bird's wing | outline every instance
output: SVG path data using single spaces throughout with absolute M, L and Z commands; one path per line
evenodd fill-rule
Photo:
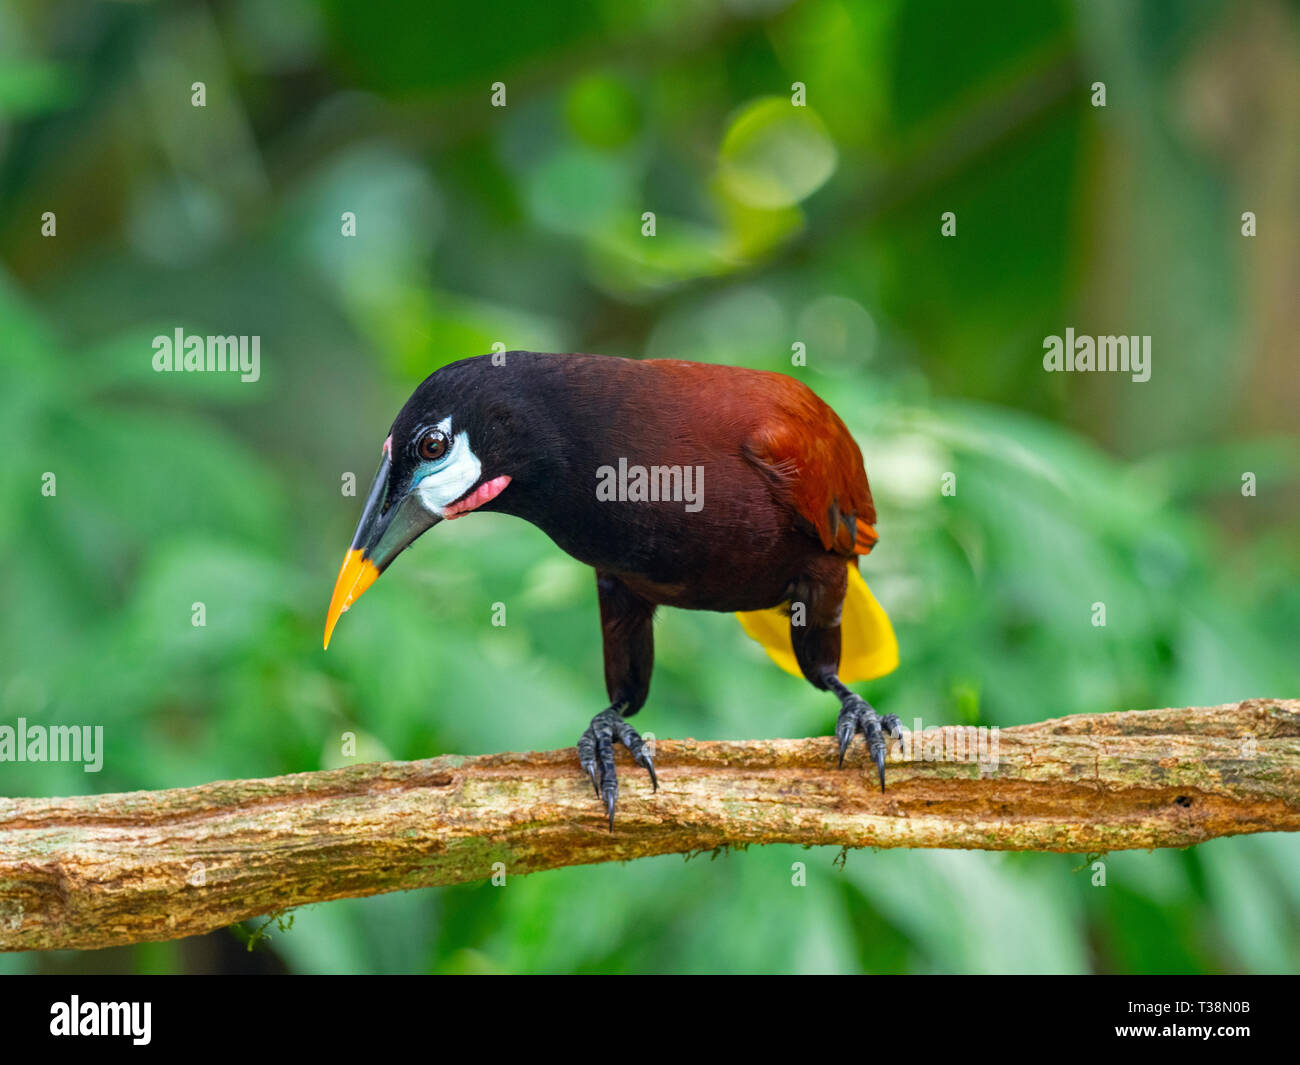
M 860 450 L 840 418 L 810 390 L 802 386 L 784 389 L 778 403 L 765 405 L 763 418 L 744 443 L 745 456 L 769 477 L 778 492 L 826 549 L 849 558 L 869 553 L 878 539 L 874 526 L 876 515 Z

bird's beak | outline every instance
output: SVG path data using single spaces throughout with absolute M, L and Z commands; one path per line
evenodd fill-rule
M 329 607 L 324 634 L 324 647 L 328 648 L 332 633 L 339 618 L 370 586 L 401 551 L 441 519 L 427 511 L 409 491 L 391 499 L 389 480 L 391 460 L 386 446 L 384 456 L 369 493 L 357 529 L 338 576 Z

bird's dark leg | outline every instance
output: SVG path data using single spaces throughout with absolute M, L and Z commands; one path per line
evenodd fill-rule
M 841 650 L 840 615 L 847 584 L 847 574 L 843 560 L 828 555 L 830 563 L 796 583 L 791 606 L 791 637 L 796 658 L 805 677 L 818 689 L 831 691 L 839 698 L 842 706 L 835 732 L 839 745 L 839 764 L 842 768 L 845 754 L 855 735 L 862 733 L 877 767 L 882 793 L 885 789 L 885 760 L 888 749 L 887 736 L 901 739 L 901 724 L 896 714 L 879 716 L 871 705 L 841 682 L 838 676 Z
M 623 743 L 635 761 L 649 772 L 653 788 L 657 791 L 657 778 L 651 754 L 638 732 L 623 719 L 639 711 L 646 701 L 653 664 L 653 605 L 637 596 L 615 577 L 598 572 L 597 579 L 603 637 L 606 686 L 612 705 L 594 717 L 578 743 L 579 760 L 607 811 L 612 832 L 619 788 L 613 750 L 614 742 Z
M 885 789 L 885 762 L 888 746 L 885 736 L 901 739 L 901 724 L 897 716 L 892 714 L 879 716 L 868 702 L 846 687 L 835 675 L 831 674 L 826 679 L 826 686 L 840 698 L 842 707 L 836 726 L 836 734 L 839 744 L 839 767 L 843 766 L 844 756 L 855 734 L 860 732 L 866 740 L 870 754 L 877 767 L 882 793 Z

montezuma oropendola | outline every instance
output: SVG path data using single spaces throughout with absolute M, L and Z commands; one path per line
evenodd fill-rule
M 338 618 L 406 547 L 437 522 L 480 510 L 509 513 L 539 526 L 563 551 L 596 569 L 609 707 L 594 717 L 578 743 L 580 761 L 613 821 L 618 787 L 612 744 L 622 742 L 658 788 L 653 759 L 628 721 L 646 702 L 653 663 L 652 619 L 657 605 L 738 613 L 745 628 L 783 668 L 836 695 L 842 706 L 836 727 L 840 764 L 855 733 L 863 733 L 884 789 L 887 736 L 901 735 L 896 715 L 881 716 L 845 682 L 879 676 L 898 664 L 892 628 L 858 573 L 857 559 L 876 544 L 875 511 L 859 448 L 838 416 L 805 385 L 787 375 L 712 364 L 514 351 L 465 359 L 443 367 L 423 381 L 398 414 L 382 447 L 381 463 L 334 589 L 325 629 L 326 648 Z

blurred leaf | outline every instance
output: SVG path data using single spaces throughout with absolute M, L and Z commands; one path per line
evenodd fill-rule
M 793 206 L 811 195 L 830 177 L 836 166 L 836 151 L 823 123 L 811 107 L 793 105 L 788 98 L 768 97 L 748 104 L 730 124 L 720 150 L 720 173 L 727 192 L 746 204 L 769 210 Z

